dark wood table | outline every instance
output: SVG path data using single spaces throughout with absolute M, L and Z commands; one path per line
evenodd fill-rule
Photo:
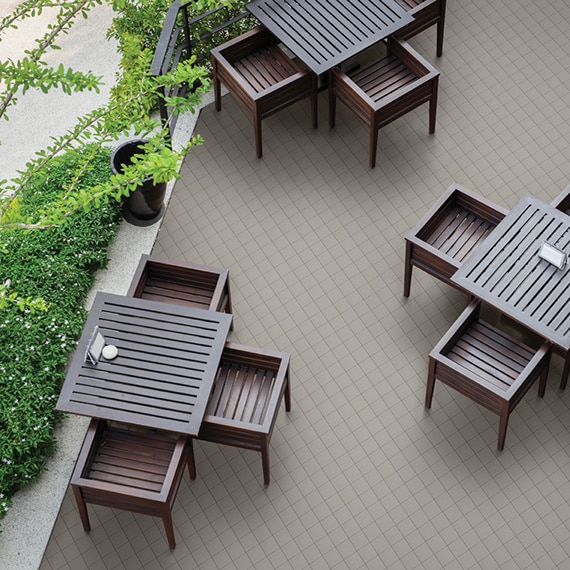
M 496 227 L 451 278 L 454 283 L 554 344 L 564 351 L 570 350 L 570 265 L 561 270 L 538 256 L 544 240 L 566 251 L 570 252 L 570 216 L 530 196 L 525 196 Z
M 322 74 L 390 35 L 413 21 L 412 17 L 393 0 L 254 0 L 246 5 L 247 9 L 288 48 L 315 73 Z
M 232 320 L 232 315 L 190 307 L 104 293 L 97 293 L 81 338 L 70 365 L 56 408 L 61 411 L 196 436 L 200 427 Z M 107 344 L 118 347 L 118 356 L 110 361 L 103 357 L 95 364 L 85 360 L 86 350 L 97 325 Z

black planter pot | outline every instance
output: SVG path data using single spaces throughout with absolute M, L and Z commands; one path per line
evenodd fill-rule
M 139 226 L 147 226 L 158 222 L 164 213 L 164 201 L 167 183 L 153 184 L 152 176 L 141 182 L 138 188 L 123 200 L 123 216 L 129 223 Z M 126 142 L 117 147 L 111 155 L 111 166 L 113 173 L 118 174 L 123 172 L 123 167 L 132 164 L 132 159 L 135 155 L 144 153 L 140 146 L 147 142 L 139 138 Z

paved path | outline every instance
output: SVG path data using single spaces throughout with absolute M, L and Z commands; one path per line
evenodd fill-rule
M 0 120 L 0 179 L 10 179 L 40 150 L 50 143 L 50 136 L 60 136 L 73 126 L 78 117 L 91 111 L 108 100 L 109 89 L 113 84 L 120 59 L 114 42 L 106 40 L 105 35 L 114 15 L 106 3 L 93 9 L 86 20 L 80 17 L 67 35 L 61 36 L 57 43 L 61 50 L 50 50 L 46 55 L 46 61 L 53 66 L 61 62 L 77 71 L 92 72 L 97 76 L 101 76 L 104 83 L 99 94 L 93 91 L 67 95 L 57 88 L 45 94 L 38 90 L 29 90 L 26 94 L 17 96 L 18 102 L 8 108 L 8 121 Z M 56 10 L 45 10 L 41 17 L 31 18 L 22 21 L 17 30 L 9 30 L 0 43 L 1 59 L 8 57 L 15 59 L 23 57 L 25 49 L 33 49 L 35 39 L 44 35 L 48 22 L 54 21 Z M 18 5 L 19 0 L 3 0 L 0 4 L 0 17 L 7 15 Z

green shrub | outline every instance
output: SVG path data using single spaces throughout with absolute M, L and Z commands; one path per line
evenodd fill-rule
M 37 477 L 44 467 L 46 458 L 56 448 L 52 428 L 60 417 L 54 408 L 65 375 L 64 369 L 81 333 L 86 316 L 83 304 L 93 282 L 94 272 L 107 264 L 107 248 L 117 232 L 120 220 L 120 209 L 117 202 L 100 208 L 72 215 L 64 225 L 46 230 L 0 230 L 0 281 L 10 280 L 10 287 L 24 297 L 43 298 L 48 310 L 19 309 L 15 304 L 7 305 L 0 313 L 0 467 L 0 516 L 8 509 L 10 496 L 17 490 Z M 69 156 L 64 155 L 54 160 L 40 181 L 34 179 L 26 186 L 17 202 L 21 213 L 37 211 L 60 196 L 64 184 L 74 174 L 74 165 Z M 111 175 L 109 150 L 101 150 L 80 183 L 85 188 L 107 180 Z
M 199 62 L 207 67 L 211 70 L 211 65 L 210 50 L 215 47 L 259 25 L 259 23 L 253 16 L 249 15 L 241 19 L 229 26 L 216 32 L 210 36 L 210 32 L 241 14 L 246 12 L 245 6 L 248 0 L 234 0 L 230 5 L 222 6 L 219 11 L 198 21 L 192 26 L 190 31 L 192 38 L 195 43 L 193 52 Z M 204 12 L 198 9 L 193 11 L 189 11 L 189 18 L 192 19 Z
M 107 37 L 118 41 L 121 54 L 121 64 L 122 76 L 111 90 L 112 97 L 118 101 L 131 99 L 135 97 L 141 98 L 141 105 L 149 114 L 158 107 L 156 96 L 141 93 L 135 90 L 140 87 L 143 77 L 148 73 L 162 29 L 164 20 L 172 2 L 168 0 L 114 0 L 113 5 L 117 15 L 113 20 L 112 27 L 108 30 Z M 232 0 L 222 6 L 220 1 L 219 10 L 190 25 L 190 33 L 192 40 L 196 42 L 192 51 L 198 64 L 203 65 L 211 72 L 210 50 L 217 45 L 225 42 L 256 26 L 258 22 L 251 16 L 242 19 L 209 37 L 201 38 L 233 18 L 245 12 L 246 0 Z M 188 15 L 190 20 L 208 11 L 214 0 L 190 1 Z M 179 15 L 180 21 L 176 23 L 182 27 L 182 19 Z

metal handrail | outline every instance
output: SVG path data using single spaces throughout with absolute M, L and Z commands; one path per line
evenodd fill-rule
M 151 73 L 155 78 L 173 71 L 180 62 L 188 59 L 192 56 L 195 46 L 199 43 L 214 37 L 250 14 L 245 12 L 236 15 L 212 29 L 194 38 L 190 32 L 201 22 L 225 10 L 223 6 L 210 10 L 192 18 L 189 17 L 189 13 L 194 3 L 188 0 L 175 0 L 167 12 L 163 27 L 151 65 Z M 189 89 L 194 90 L 199 86 L 183 84 L 172 87 L 163 86 L 159 88 L 158 105 L 161 123 L 164 127 L 168 127 L 171 140 L 179 117 L 173 113 L 172 108 L 165 103 L 164 97 L 185 96 Z M 196 65 L 204 62 L 208 57 L 208 53 L 200 53 L 196 60 Z

